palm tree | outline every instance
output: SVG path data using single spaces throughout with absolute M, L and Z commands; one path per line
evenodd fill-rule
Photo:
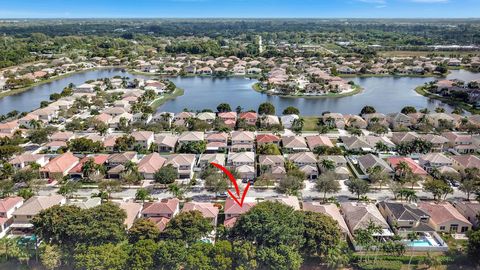
M 398 177 L 403 178 L 405 177 L 407 173 L 411 172 L 411 169 L 407 162 L 403 161 L 400 161 L 396 167 L 395 166 L 395 171 Z
M 174 183 L 168 186 L 168 190 L 173 196 L 177 198 L 182 199 L 185 192 L 185 190 L 180 186 Z
M 407 239 L 413 244 L 414 241 L 417 240 L 418 240 L 418 236 L 416 232 L 414 231 L 412 232 L 407 235 Z M 413 249 L 414 248 L 410 247 L 411 251 L 411 254 L 408 265 L 408 268 L 410 268 L 412 257 L 413 259 Z
M 327 170 L 327 171 L 331 171 L 335 169 L 335 162 L 331 160 L 327 159 L 323 159 L 321 162 L 321 166 Z
M 29 122 L 29 126 L 33 128 L 34 129 L 39 129 L 41 126 L 41 121 L 35 119 L 31 119 Z
M 142 188 L 141 188 L 137 190 L 135 197 L 136 200 L 141 200 L 143 204 L 146 200 L 149 200 L 150 196 L 150 191 L 146 189 Z
M 375 145 L 375 149 L 379 152 L 386 152 L 390 149 L 389 148 L 386 144 L 381 141 L 378 141 Z
M 88 178 L 90 175 L 96 171 L 96 164 L 93 158 L 89 158 L 82 166 L 82 172 L 84 176 L 84 177 Z

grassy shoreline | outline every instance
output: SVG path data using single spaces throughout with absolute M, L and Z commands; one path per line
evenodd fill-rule
M 180 88 L 177 88 L 171 93 L 163 95 L 150 103 L 150 106 L 154 109 L 156 109 L 161 106 L 168 101 L 176 98 L 177 97 L 184 95 L 184 89 Z
M 472 105 L 456 99 L 439 96 L 431 93 L 425 90 L 424 86 L 420 86 L 415 88 L 415 92 L 423 96 L 434 99 L 438 100 L 449 105 L 462 108 L 464 110 L 469 112 L 473 114 L 480 114 L 480 109 L 475 109 Z
M 340 98 L 344 97 L 351 96 L 361 93 L 363 90 L 363 88 L 357 85 L 353 86 L 356 88 L 352 91 L 347 93 L 340 94 L 332 93 L 324 95 L 313 96 L 301 95 L 290 95 L 272 94 L 268 93 L 264 90 L 261 89 L 258 83 L 256 83 L 252 85 L 252 89 L 257 92 L 264 94 L 266 94 L 272 96 L 278 96 L 288 98 L 299 98 L 312 99 L 333 98 Z

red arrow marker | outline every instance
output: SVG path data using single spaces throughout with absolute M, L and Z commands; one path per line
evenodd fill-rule
M 240 200 L 237 197 L 240 197 L 240 193 L 239 188 L 237 182 L 235 178 L 230 171 L 221 165 L 213 162 L 211 164 L 221 170 L 227 175 L 229 179 L 233 184 L 235 188 L 237 195 L 238 196 L 236 196 L 229 190 L 227 190 L 228 193 L 233 200 L 241 207 L 243 206 L 243 203 L 251 183 L 247 183 L 247 184 Z

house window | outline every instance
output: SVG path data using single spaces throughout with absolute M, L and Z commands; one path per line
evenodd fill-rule
M 450 227 L 450 232 L 453 232 L 451 233 L 456 232 L 458 231 L 458 225 L 456 224 L 452 224 Z
M 440 226 L 439 230 L 442 231 L 444 231 L 445 230 L 445 226 Z
M 461 226 L 461 232 L 464 233 L 468 231 L 468 227 L 463 226 L 462 228 Z

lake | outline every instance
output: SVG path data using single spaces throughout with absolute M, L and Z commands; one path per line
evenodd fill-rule
M 418 108 L 428 108 L 432 110 L 439 106 L 443 107 L 448 111 L 454 109 L 439 101 L 427 98 L 416 93 L 413 88 L 435 79 L 433 78 L 401 77 L 361 77 L 349 78 L 364 89 L 360 94 L 339 98 L 320 98 L 315 99 L 299 98 L 288 98 L 277 96 L 270 96 L 256 92 L 251 87 L 257 81 L 239 77 L 220 78 L 202 77 L 176 77 L 170 79 L 179 87 L 185 89 L 185 94 L 165 103 L 158 111 L 180 112 L 185 108 L 192 110 L 210 109 L 215 110 L 217 105 L 221 103 L 229 103 L 234 110 L 239 105 L 245 110 L 252 109 L 256 110 L 261 103 L 267 101 L 273 103 L 277 109 L 279 115 L 287 106 L 294 106 L 300 109 L 302 115 L 318 115 L 325 111 L 358 114 L 365 105 L 374 106 L 378 111 L 383 113 L 398 112 L 405 106 L 409 105 Z M 4 114 L 13 110 L 24 111 L 30 111 L 38 108 L 41 101 L 48 100 L 50 95 L 60 91 L 70 83 L 79 85 L 88 80 L 107 77 L 120 76 L 126 76 L 132 78 L 148 78 L 144 76 L 133 75 L 127 72 L 123 72 L 119 69 L 98 69 L 79 73 L 48 83 L 36 86 L 25 92 L 15 95 L 5 97 L 0 99 L 0 114 Z M 468 81 L 480 78 L 480 74 L 462 70 L 454 70 L 447 78 L 451 79 L 455 78 Z

